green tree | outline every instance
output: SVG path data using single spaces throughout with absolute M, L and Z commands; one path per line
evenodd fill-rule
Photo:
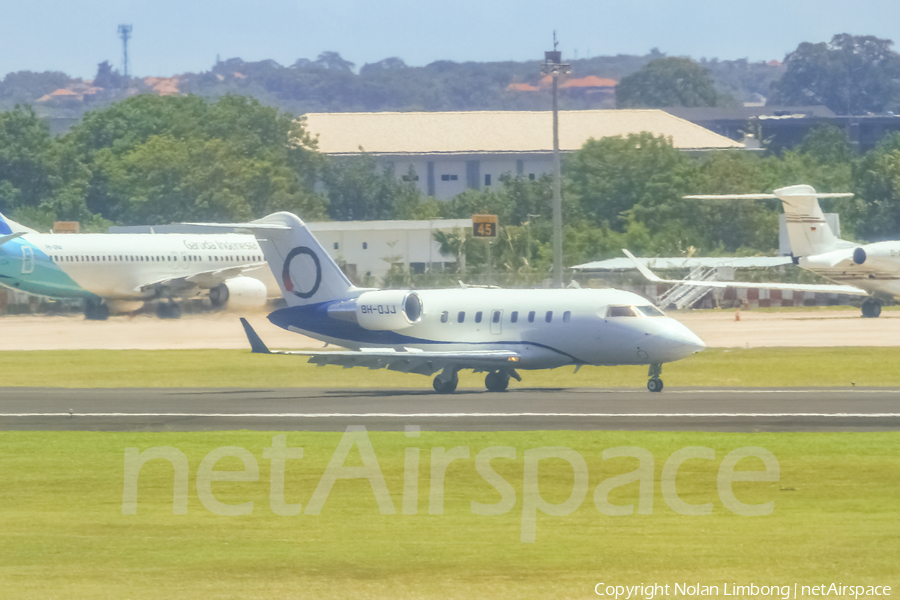
M 798 105 L 822 104 L 839 114 L 861 114 L 867 112 L 881 112 L 896 103 L 900 89 L 900 56 L 891 49 L 893 41 L 872 36 L 855 36 L 848 34 L 838 34 L 828 43 L 801 43 L 785 60 L 786 73 L 772 86 L 773 93 L 769 100 L 769 104 Z
M 893 133 L 882 140 L 877 147 L 865 154 L 853 167 L 853 189 L 862 202 L 855 205 L 858 210 L 856 214 L 856 235 L 862 239 L 873 241 L 896 239 L 900 230 L 900 133 Z
M 671 219 L 679 217 L 683 214 L 681 196 L 692 191 L 692 165 L 685 154 L 675 149 L 669 139 L 646 132 L 589 141 L 569 157 L 565 164 L 566 192 L 581 213 L 596 226 L 606 225 L 615 231 L 624 231 L 631 217 L 646 224 L 654 231 L 661 230 Z
M 51 139 L 47 125 L 39 119 L 31 107 L 16 106 L 14 110 L 0 114 L 0 210 L 11 214 L 13 210 L 25 206 L 36 207 L 52 193 L 52 187 L 49 159 Z
M 291 116 L 246 97 L 226 95 L 213 104 L 197 97 L 164 97 L 141 95 L 89 114 L 61 142 L 91 172 L 86 204 L 95 213 L 126 224 L 170 222 L 177 219 L 236 220 L 262 216 L 276 210 L 291 210 L 307 219 L 322 218 L 325 204 L 312 188 L 322 160 L 303 125 Z
M 616 88 L 616 103 L 619 108 L 654 108 L 680 106 L 689 107 L 718 106 L 719 96 L 708 70 L 686 58 L 669 57 L 653 60 L 636 72 L 622 78 Z

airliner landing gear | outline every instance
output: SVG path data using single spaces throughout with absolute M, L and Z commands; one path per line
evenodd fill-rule
M 662 367 L 662 363 L 652 363 L 650 365 L 648 374 L 650 378 L 647 384 L 647 387 L 650 392 L 661 392 L 664 386 L 663 382 L 660 378 Z
M 458 385 L 458 377 L 456 369 L 445 368 L 433 381 L 433 386 L 435 391 L 441 394 L 446 394 L 453 393 L 456 389 Z
M 84 305 L 85 320 L 108 320 L 110 313 L 109 307 L 100 300 L 98 299 L 86 299 Z
M 171 302 L 162 302 L 158 303 L 156 309 L 157 317 L 161 319 L 176 319 L 181 318 L 182 310 L 179 304 L 169 301 Z
M 877 318 L 881 312 L 881 304 L 876 298 L 868 298 L 862 302 L 862 318 Z
M 496 371 L 487 374 L 485 378 L 485 385 L 488 391 L 495 392 L 503 392 L 507 390 L 510 377 L 508 373 L 501 371 Z

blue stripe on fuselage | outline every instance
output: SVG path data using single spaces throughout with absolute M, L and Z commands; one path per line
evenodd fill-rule
M 381 331 L 367 330 L 354 323 L 330 318 L 327 313 L 328 306 L 341 303 L 343 299 L 302 306 L 296 306 L 279 309 L 268 315 L 268 319 L 277 326 L 287 330 L 291 327 L 330 338 L 349 341 L 362 346 L 377 347 L 387 347 L 400 345 L 445 344 L 468 344 L 474 346 L 532 346 L 546 349 L 567 357 L 576 363 L 588 364 L 583 360 L 546 344 L 524 341 L 495 340 L 480 342 L 429 340 L 405 335 L 392 331 Z

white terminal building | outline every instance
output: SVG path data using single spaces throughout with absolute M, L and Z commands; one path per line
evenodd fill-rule
M 421 193 L 440 199 L 449 199 L 469 189 L 488 189 L 498 184 L 500 176 L 506 173 L 533 179 L 552 172 L 552 113 L 548 111 L 473 111 L 453 112 L 308 113 L 302 118 L 308 131 L 318 142 L 318 151 L 332 157 L 357 156 L 363 152 L 392 165 L 397 178 L 414 180 Z M 731 149 L 742 150 L 744 145 L 661 110 L 650 109 L 632 110 L 559 110 L 559 143 L 561 152 L 570 153 L 581 148 L 588 140 L 646 132 L 670 138 L 675 148 L 685 151 L 701 151 Z

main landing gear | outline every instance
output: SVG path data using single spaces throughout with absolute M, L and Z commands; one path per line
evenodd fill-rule
M 647 384 L 647 387 L 650 392 L 661 392 L 664 386 L 663 382 L 660 378 L 662 367 L 662 363 L 652 363 L 650 366 L 648 375 L 650 378 Z
M 485 386 L 488 391 L 495 392 L 503 392 L 507 390 L 510 378 L 513 378 L 521 382 L 521 378 L 515 370 L 500 370 L 498 371 L 490 372 L 485 378 Z
M 457 370 L 447 367 L 434 379 L 433 384 L 434 389 L 437 393 L 444 394 L 454 393 L 458 385 L 458 379 Z
M 110 312 L 109 306 L 98 299 L 86 299 L 84 303 L 84 312 L 86 320 L 106 320 L 109 318 Z
M 163 319 L 179 319 L 183 313 L 180 305 L 172 300 L 168 302 L 159 302 L 156 307 L 156 313 L 158 318 Z
M 863 318 L 875 318 L 879 317 L 882 308 L 880 302 L 874 298 L 868 298 L 863 301 L 861 306 Z

